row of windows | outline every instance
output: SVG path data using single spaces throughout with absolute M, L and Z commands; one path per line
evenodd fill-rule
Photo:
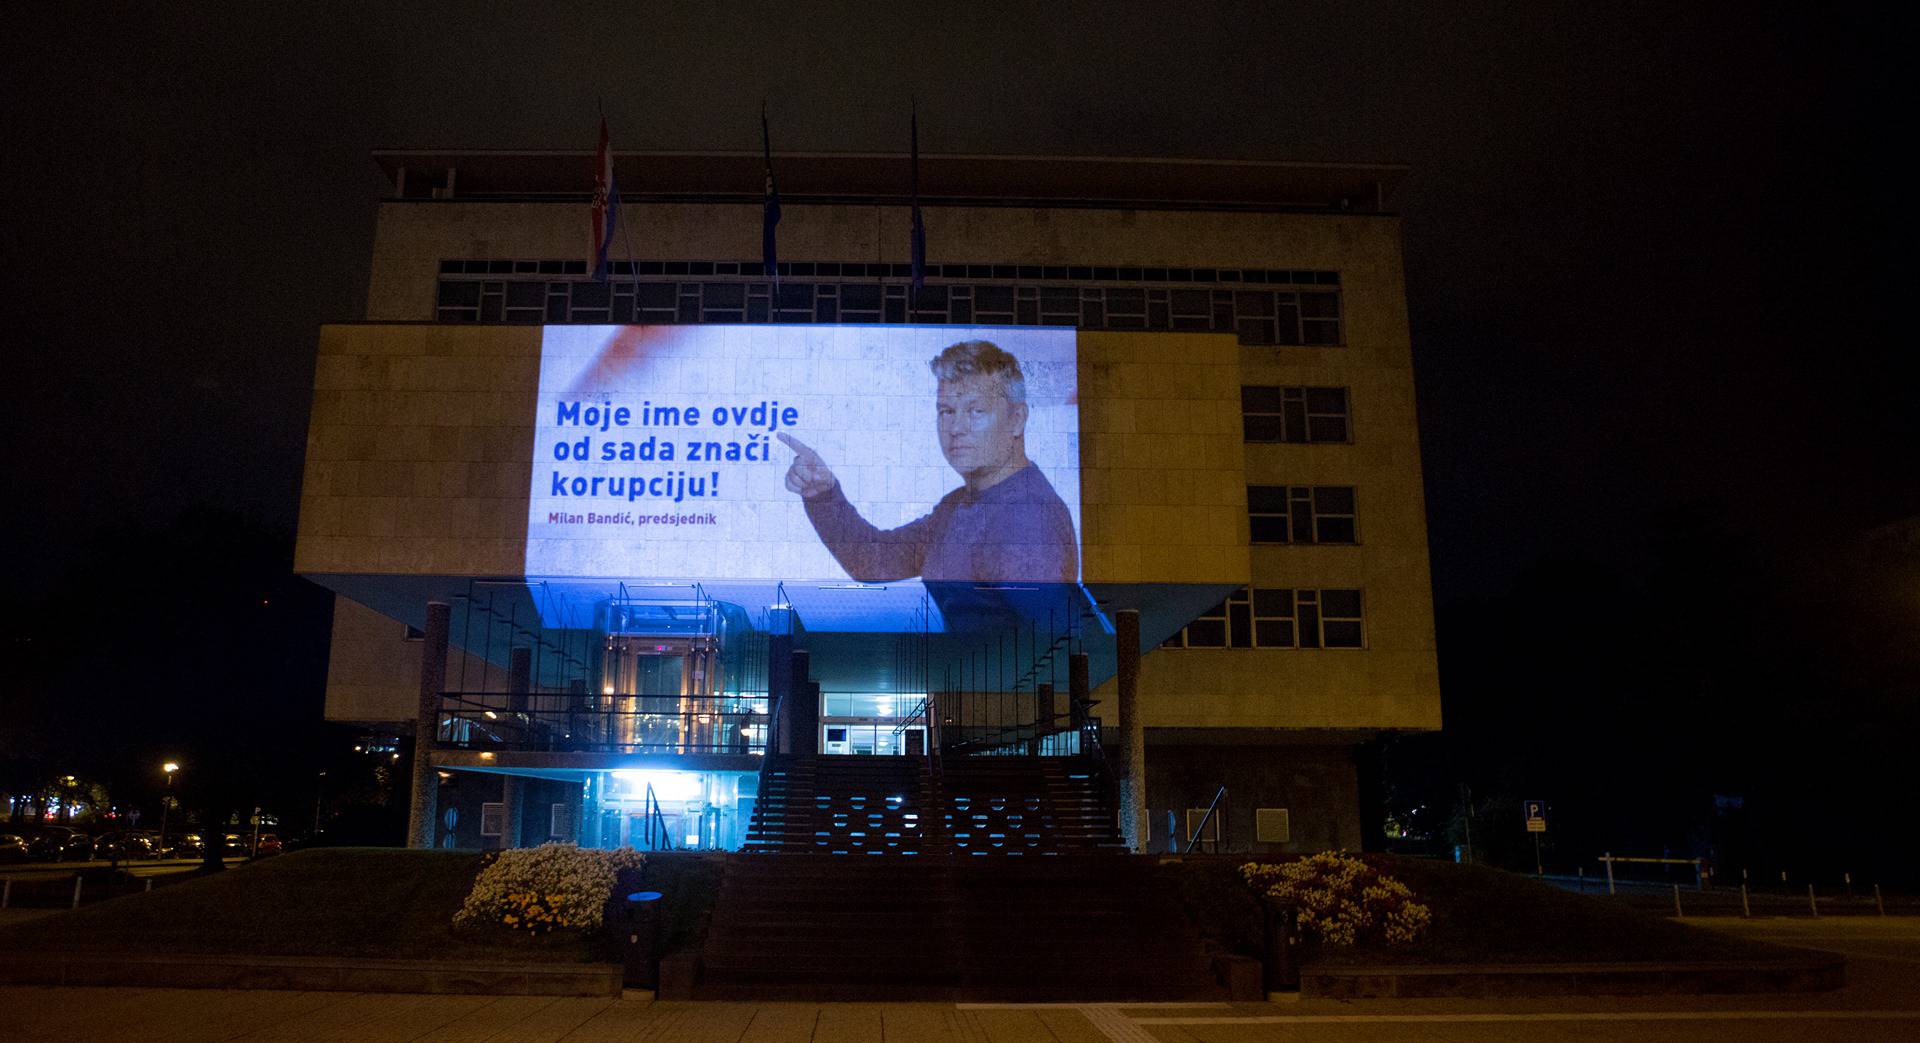
M 437 289 L 438 320 L 447 323 L 632 323 L 655 324 L 728 323 L 916 323 L 972 325 L 1053 325 L 1106 330 L 1156 330 L 1236 333 L 1243 344 L 1333 346 L 1342 340 L 1338 290 L 1165 288 L 1149 287 L 964 284 L 928 285 L 910 300 L 904 284 L 782 281 L 776 289 L 766 282 L 674 281 L 495 280 L 442 278 Z
M 925 264 L 925 278 L 940 279 L 1106 282 L 1239 283 L 1289 285 L 1340 285 L 1339 273 L 1331 271 L 1123 266 L 966 264 Z M 764 263 L 745 261 L 612 261 L 608 265 L 614 279 L 636 276 L 731 276 L 765 278 Z M 583 260 L 442 260 L 439 270 L 442 275 L 587 275 L 589 265 Z M 781 262 L 776 267 L 781 278 L 911 278 L 910 264 L 840 262 Z
M 1277 486 L 1259 485 L 1246 487 L 1250 527 L 1250 538 L 1253 543 L 1338 544 L 1357 544 L 1357 510 L 1355 488 L 1351 486 Z
M 1242 589 L 1200 616 L 1162 644 L 1166 648 L 1364 648 L 1362 592 L 1357 589 L 1295 589 L 1255 587 Z
M 1337 387 L 1242 386 L 1242 396 L 1244 441 L 1258 443 L 1345 443 L 1351 440 L 1348 389 Z

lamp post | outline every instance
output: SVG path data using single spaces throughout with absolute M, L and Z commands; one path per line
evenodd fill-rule
M 165 791 L 163 795 L 163 810 L 160 828 L 159 845 L 163 857 L 168 849 L 166 841 L 168 813 L 170 809 L 171 799 L 170 792 L 174 775 L 179 770 L 180 766 L 177 762 L 170 761 L 163 763 L 162 768 L 166 780 Z
M 317 775 L 316 792 L 316 801 L 312 833 L 317 836 L 321 829 L 322 807 L 324 792 L 324 782 L 327 772 L 322 770 Z

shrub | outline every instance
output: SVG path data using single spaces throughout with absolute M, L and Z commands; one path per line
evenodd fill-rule
M 645 858 L 631 847 L 611 850 L 585 849 L 567 843 L 548 843 L 538 847 L 503 850 L 480 872 L 454 923 L 461 926 L 496 924 L 537 934 L 560 928 L 597 928 L 603 923 L 604 909 L 622 871 L 639 869 Z
M 1398 945 L 1414 942 L 1431 922 L 1431 909 L 1415 900 L 1409 888 L 1355 857 L 1333 852 L 1326 852 L 1283 863 L 1247 863 L 1241 867 L 1241 875 L 1256 892 L 1296 908 L 1296 924 L 1303 936 L 1334 946 L 1352 946 L 1364 941 Z

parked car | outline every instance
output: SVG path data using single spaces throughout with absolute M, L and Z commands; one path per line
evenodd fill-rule
M 0 834 L 0 863 L 15 863 L 29 861 L 32 857 L 26 839 L 20 836 L 12 834 Z
M 200 835 L 191 833 L 168 834 L 163 850 L 163 857 L 177 859 L 195 859 L 204 857 L 204 843 Z
M 111 860 L 126 861 L 159 859 L 161 852 L 157 837 L 153 834 L 127 831 L 104 834 L 94 841 L 92 857 L 96 860 Z
M 31 828 L 27 836 L 29 849 L 34 859 L 46 861 L 88 861 L 93 855 L 93 842 L 87 834 L 73 828 L 55 825 L 38 825 Z
M 254 857 L 261 858 L 282 853 L 283 846 L 276 834 L 264 833 L 259 835 L 257 844 L 254 851 Z

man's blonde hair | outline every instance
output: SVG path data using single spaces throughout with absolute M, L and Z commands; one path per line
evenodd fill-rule
M 993 377 L 1000 381 L 1009 400 L 1016 403 L 1025 403 L 1024 376 L 1017 359 L 994 343 L 982 340 L 954 343 L 930 361 L 930 367 L 939 381 L 944 382 L 974 377 Z

